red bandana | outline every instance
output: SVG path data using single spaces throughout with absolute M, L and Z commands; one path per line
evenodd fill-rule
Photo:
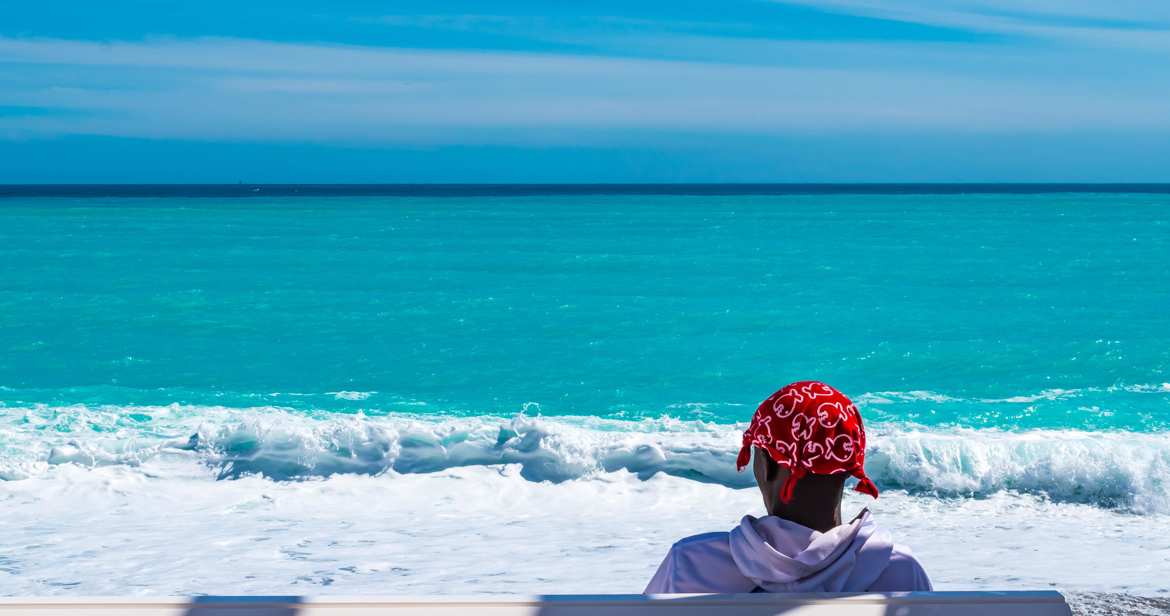
M 827 384 L 817 381 L 801 381 L 785 386 L 760 404 L 743 436 L 743 445 L 736 460 L 739 471 L 750 463 L 752 446 L 765 450 L 774 461 L 789 469 L 790 474 L 781 491 L 781 501 L 790 502 L 797 480 L 809 473 L 823 475 L 848 473 L 860 480 L 855 490 L 878 498 L 878 490 L 864 472 L 865 435 L 861 417 L 856 407 L 846 396 Z

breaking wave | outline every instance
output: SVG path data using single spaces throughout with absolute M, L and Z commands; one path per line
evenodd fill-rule
M 734 461 L 742 425 L 669 419 L 620 420 L 589 417 L 448 417 L 395 414 L 382 416 L 294 411 L 277 407 L 234 408 L 207 406 L 77 406 L 0 408 L 0 479 L 21 480 L 66 464 L 94 467 L 117 465 L 143 469 L 175 459 L 196 461 L 215 479 L 227 480 L 255 474 L 281 482 L 350 473 L 371 475 L 423 473 L 464 466 L 515 464 L 527 480 L 561 482 L 625 469 L 645 479 L 661 473 L 739 488 L 751 486 L 751 474 L 736 472 Z M 1010 431 L 931 428 L 890 422 L 871 424 L 867 471 L 881 488 L 942 497 L 984 497 L 1004 490 L 1032 494 L 1060 502 L 1083 503 L 1141 513 L 1170 512 L 1170 433 L 1098 432 L 1067 430 Z

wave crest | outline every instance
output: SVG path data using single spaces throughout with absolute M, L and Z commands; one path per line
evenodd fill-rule
M 0 420 L 0 479 L 22 479 L 61 464 L 144 467 L 175 458 L 197 460 L 221 480 L 257 474 L 280 482 L 349 473 L 370 475 L 424 473 L 462 466 L 514 464 L 526 480 L 562 482 L 625 469 L 644 479 L 662 473 L 739 488 L 752 486 L 752 475 L 734 470 L 741 425 L 663 419 L 630 421 L 587 417 L 534 418 L 530 416 L 447 418 L 408 415 L 368 416 L 297 412 L 274 407 L 240 408 L 171 406 L 161 407 L 39 407 L 3 410 Z M 880 487 L 945 497 L 982 497 L 1007 490 L 1038 495 L 1054 500 L 1144 512 L 1170 512 L 1170 433 L 937 429 L 887 423 L 871 425 L 866 469 Z

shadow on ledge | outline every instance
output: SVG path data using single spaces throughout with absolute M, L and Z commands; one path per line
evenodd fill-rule
M 298 596 L 202 596 L 193 598 L 183 616 L 296 616 L 304 599 Z

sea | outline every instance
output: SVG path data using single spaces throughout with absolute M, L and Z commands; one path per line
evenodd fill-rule
M 638 593 L 677 538 L 734 527 L 743 515 L 764 513 L 750 475 L 734 468 L 740 435 L 757 404 L 789 381 L 819 378 L 855 400 L 870 434 L 866 469 L 882 491 L 877 501 L 848 491 L 844 515 L 866 508 L 920 559 L 938 589 L 1031 589 L 1170 596 L 1170 187 L 1153 185 L 915 185 L 239 186 L 0 186 L 0 586 L 2 595 L 42 595 Z

